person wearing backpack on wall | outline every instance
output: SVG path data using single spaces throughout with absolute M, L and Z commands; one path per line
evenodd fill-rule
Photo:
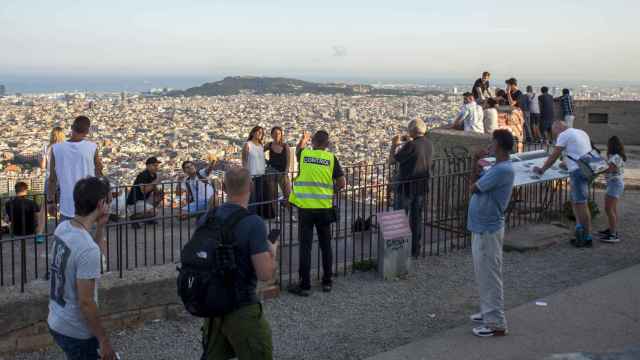
M 617 136 L 613 136 L 608 140 L 607 153 L 607 161 L 609 168 L 606 174 L 607 184 L 605 202 L 605 211 L 607 215 L 609 227 L 605 230 L 599 232 L 602 242 L 612 243 L 616 243 L 620 241 L 617 231 L 618 216 L 617 209 L 618 202 L 624 190 L 624 164 L 627 159 L 622 141 Z
M 276 266 L 277 241 L 267 242 L 266 226 L 261 218 L 247 210 L 251 189 L 251 177 L 248 170 L 240 168 L 231 168 L 225 174 L 223 187 L 228 196 L 227 201 L 219 207 L 211 209 L 182 251 L 181 258 L 182 267 L 178 276 L 178 292 L 188 311 L 194 315 L 206 318 L 202 327 L 203 359 L 212 360 L 237 358 L 241 360 L 269 360 L 273 359 L 271 329 L 264 315 L 262 306 L 257 294 L 257 281 L 268 281 L 272 279 Z
M 564 152 L 566 152 L 566 156 L 565 160 L 567 168 L 570 173 L 571 200 L 574 214 L 576 219 L 576 239 L 572 240 L 572 244 L 577 247 L 592 247 L 591 222 L 591 217 L 588 204 L 589 196 L 588 192 L 589 188 L 589 181 L 582 172 L 577 161 L 594 150 L 589 136 L 585 131 L 575 128 L 571 128 L 563 121 L 554 121 L 552 128 L 552 133 L 556 139 L 556 143 L 553 152 L 547 159 L 542 168 L 534 167 L 533 171 L 541 176 L 547 169 L 551 168 Z

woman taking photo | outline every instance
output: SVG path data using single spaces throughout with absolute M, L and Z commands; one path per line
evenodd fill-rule
M 269 178 L 270 188 L 273 196 L 270 198 L 274 199 L 277 198 L 278 188 L 279 187 L 284 199 L 288 199 L 290 191 L 290 183 L 288 175 L 289 166 L 290 166 L 289 158 L 290 152 L 289 147 L 284 141 L 284 133 L 282 128 L 278 126 L 271 128 L 272 142 L 266 145 L 265 150 L 268 154 L 267 167 L 267 174 L 270 174 Z

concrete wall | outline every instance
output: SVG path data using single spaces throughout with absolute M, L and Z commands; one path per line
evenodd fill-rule
M 445 149 L 450 149 L 457 146 L 467 149 L 470 154 L 479 149 L 486 148 L 491 142 L 491 137 L 488 135 L 472 133 L 467 133 L 463 131 L 444 129 L 434 129 L 427 132 L 427 137 L 432 141 L 434 148 L 434 158 L 438 158 L 445 157 Z
M 107 274 L 100 280 L 99 299 L 99 311 L 104 325 L 109 331 L 125 328 L 135 328 L 143 325 L 145 321 L 183 318 L 192 321 L 202 321 L 187 313 L 177 295 L 175 264 L 143 269 L 127 272 L 126 279 L 119 279 L 115 273 Z M 53 341 L 49 333 L 46 321 L 48 314 L 49 283 L 45 281 L 37 281 L 29 284 L 24 293 L 14 288 L 3 288 L 0 294 L 0 360 L 13 358 L 12 353 L 38 351 L 53 345 Z M 277 296 L 279 290 L 276 285 L 263 285 L 260 290 L 260 296 L 264 299 Z
M 606 144 L 610 136 L 617 135 L 626 145 L 640 145 L 640 101 L 575 101 L 576 112 L 576 119 L 573 127 L 585 130 L 590 136 L 593 142 L 597 144 Z M 562 113 L 558 107 L 557 114 Z

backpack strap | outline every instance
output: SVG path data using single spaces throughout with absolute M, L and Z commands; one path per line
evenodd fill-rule
M 223 231 L 226 235 L 222 240 L 224 244 L 234 243 L 234 237 L 232 232 L 237 224 L 246 217 L 250 215 L 247 209 L 241 208 L 236 210 L 224 220 L 223 225 Z

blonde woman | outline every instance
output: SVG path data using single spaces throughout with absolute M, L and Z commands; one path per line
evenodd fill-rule
M 46 213 L 45 208 L 46 204 L 46 200 L 52 197 L 56 197 L 57 191 L 49 192 L 48 185 L 48 180 L 50 173 L 50 162 L 53 144 L 61 143 L 65 141 L 66 137 L 63 129 L 59 126 L 52 128 L 49 139 L 49 143 L 43 146 L 40 165 L 41 171 L 45 174 L 44 190 L 46 195 L 39 213 L 39 219 L 37 228 L 36 243 L 44 243 L 44 229 L 46 221 Z

